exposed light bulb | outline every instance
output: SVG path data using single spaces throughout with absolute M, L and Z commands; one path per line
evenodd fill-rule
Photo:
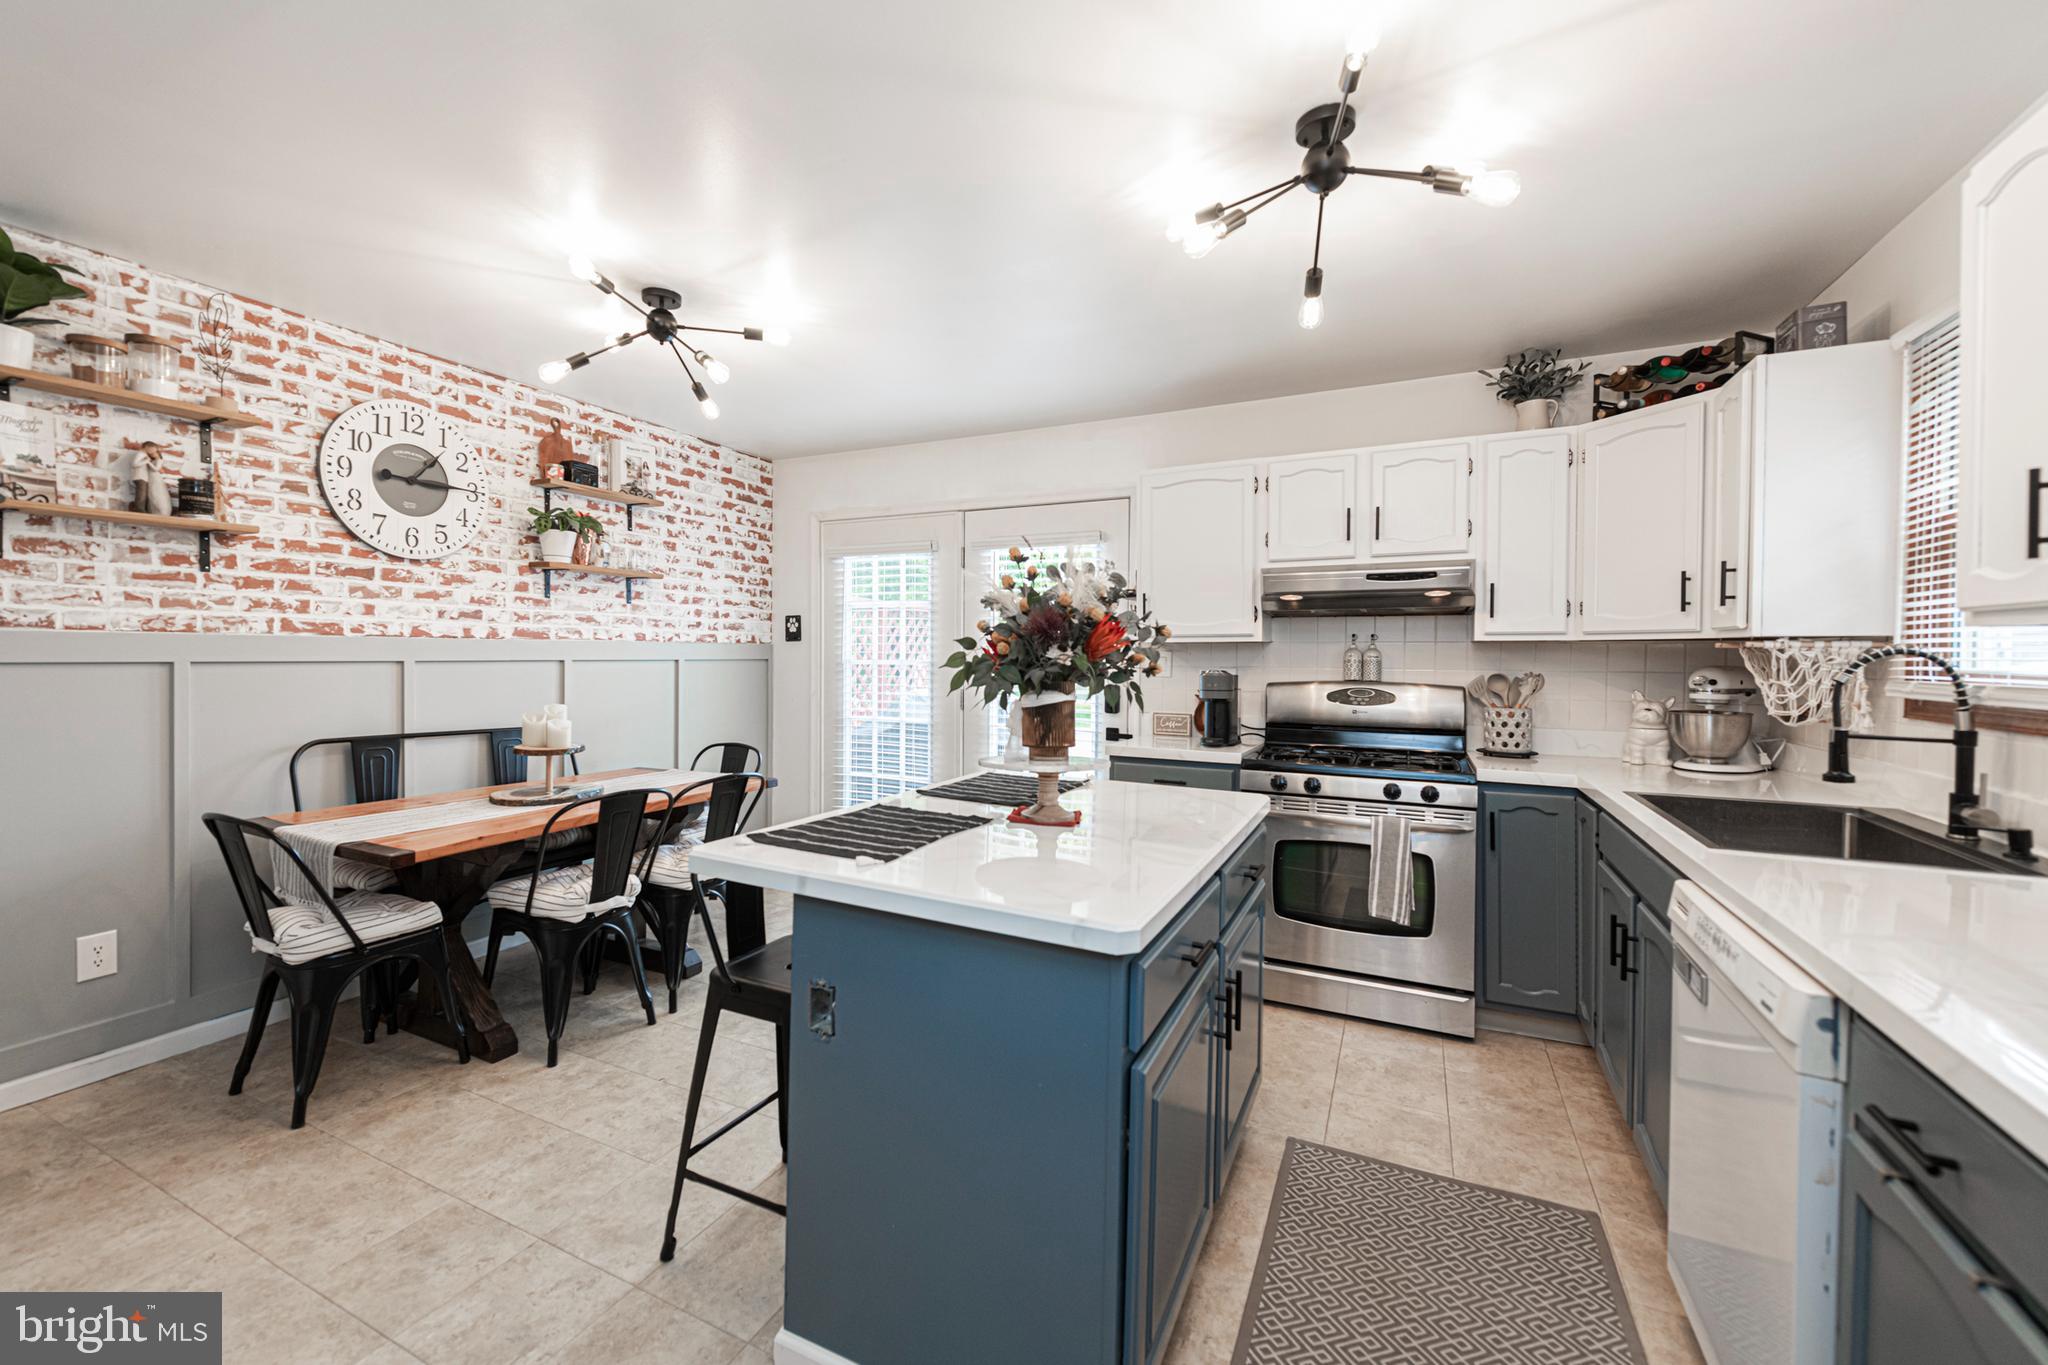
M 1381 34 L 1377 24 L 1367 23 L 1353 30 L 1346 42 L 1346 65 L 1353 73 L 1362 70 L 1367 57 L 1378 48 L 1381 40 Z
M 558 359 L 546 362 L 539 366 L 538 375 L 542 382 L 552 384 L 559 382 L 570 372 L 571 367 L 567 361 Z
M 780 327 L 768 327 L 763 330 L 763 338 L 769 345 L 781 347 L 786 346 L 790 343 L 791 337 L 789 329 Z
M 1502 207 L 1513 203 L 1522 191 L 1521 179 L 1516 172 L 1509 170 L 1488 170 L 1480 166 L 1474 170 L 1466 186 L 1466 194 L 1477 202 L 1492 207 Z
M 1322 297 L 1323 272 L 1319 266 L 1306 271 L 1303 296 L 1297 315 L 1299 325 L 1306 330 L 1312 330 L 1319 326 L 1323 319 L 1324 307 Z
M 724 384 L 730 379 L 731 371 L 727 365 L 704 352 L 697 351 L 695 357 L 713 383 Z
M 719 406 L 700 382 L 692 381 L 692 391 L 700 405 L 703 414 L 706 418 L 715 420 L 719 415 Z
M 587 257 L 578 254 L 569 257 L 568 268 L 571 274 L 576 278 L 592 285 L 598 284 L 602 277 L 592 261 Z
M 1191 225 L 1182 238 L 1183 251 L 1191 258 L 1199 259 L 1207 255 L 1221 239 L 1223 234 L 1220 224 L 1214 222 Z
M 1191 214 L 1176 214 L 1168 219 L 1165 230 L 1166 240 L 1172 243 L 1181 243 L 1194 226 Z

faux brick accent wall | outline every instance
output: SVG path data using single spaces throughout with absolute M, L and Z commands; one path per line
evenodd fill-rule
M 200 574 L 191 534 L 9 513 L 0 547 L 0 626 L 54 629 L 601 639 L 754 644 L 769 640 L 772 476 L 768 461 L 609 410 L 232 294 L 240 343 L 229 394 L 264 425 L 214 433 L 219 517 L 259 525 L 260 535 L 214 538 L 211 573 Z M 467 424 L 486 465 L 487 525 L 466 550 L 440 560 L 398 560 L 357 541 L 328 510 L 314 466 L 320 439 L 333 419 L 354 403 L 378 398 L 408 398 Z M 655 493 L 665 506 L 635 509 L 635 531 L 626 532 L 622 508 L 568 496 L 561 501 L 606 521 L 614 547 L 651 551 L 666 579 L 639 583 L 629 607 L 620 579 L 557 573 L 552 598 L 543 596 L 524 508 L 536 504 L 537 445 L 553 419 L 602 470 L 607 437 L 651 439 L 658 452 Z M 69 373 L 60 337 L 70 330 L 114 336 L 144 330 L 184 343 L 183 398 L 203 402 L 212 381 L 191 352 L 209 287 L 9 226 L 16 247 L 76 268 L 90 297 L 51 306 L 63 324 L 41 329 L 35 368 Z M 59 501 L 126 508 L 129 488 L 115 470 L 144 440 L 158 440 L 197 461 L 197 430 L 188 423 L 16 387 L 14 401 L 59 411 Z

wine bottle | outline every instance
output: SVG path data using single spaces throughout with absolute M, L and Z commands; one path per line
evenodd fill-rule
M 1677 392 L 1670 390 L 1659 390 L 1646 393 L 1641 396 L 1641 401 L 1644 406 L 1652 406 L 1667 402 L 1679 396 Z
M 1691 374 L 1710 373 L 1726 366 L 1732 357 L 1730 352 L 1717 344 L 1707 344 L 1690 349 L 1676 360 L 1679 367 Z
M 1652 378 L 1636 373 L 1632 366 L 1614 371 L 1600 379 L 1601 385 L 1616 392 L 1627 393 L 1639 392 L 1650 387 L 1653 382 Z

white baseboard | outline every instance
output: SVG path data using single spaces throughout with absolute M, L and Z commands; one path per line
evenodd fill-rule
M 16 1079 L 0 1083 L 0 1112 L 23 1106 L 246 1033 L 253 1009 L 245 1009 Z M 288 1018 L 289 1002 L 281 998 L 274 1004 L 268 1024 L 276 1024 Z M 523 935 L 508 935 L 501 946 L 501 953 L 526 944 Z M 473 956 L 481 958 L 487 947 L 487 937 L 469 944 Z
M 779 1329 L 774 1340 L 774 1365 L 858 1365 L 851 1359 L 794 1334 L 785 1327 Z

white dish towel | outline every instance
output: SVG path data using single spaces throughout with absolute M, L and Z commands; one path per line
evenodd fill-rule
M 1405 927 L 1413 925 L 1416 916 L 1411 851 L 1412 823 L 1407 815 L 1397 810 L 1384 810 L 1373 814 L 1371 828 L 1372 853 L 1369 916 Z

